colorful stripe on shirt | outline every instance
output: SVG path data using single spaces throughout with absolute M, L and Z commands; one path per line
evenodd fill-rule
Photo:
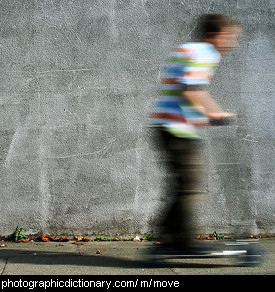
M 199 105 L 192 104 L 184 95 L 184 91 L 191 86 L 204 86 L 209 84 L 214 72 L 214 69 L 220 60 L 220 56 L 213 46 L 207 43 L 187 43 L 176 48 L 172 53 L 163 71 L 161 81 L 159 92 L 159 97 L 155 105 L 153 113 L 150 116 L 152 126 L 162 127 L 174 135 L 179 137 L 198 138 L 202 138 L 204 134 L 203 127 L 209 122 L 202 109 Z

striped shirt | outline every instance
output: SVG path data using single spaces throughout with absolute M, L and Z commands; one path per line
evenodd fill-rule
M 187 138 L 203 138 L 204 134 L 204 128 L 208 123 L 208 119 L 198 104 L 192 104 L 188 99 L 184 97 L 184 91 L 189 90 L 199 90 L 203 87 L 209 84 L 214 72 L 215 67 L 217 66 L 220 60 L 220 54 L 211 44 L 204 42 L 192 43 L 183 44 L 177 47 L 171 54 L 161 76 L 161 83 L 159 91 L 159 96 L 154 106 L 153 112 L 150 116 L 150 126 L 161 127 L 175 136 Z

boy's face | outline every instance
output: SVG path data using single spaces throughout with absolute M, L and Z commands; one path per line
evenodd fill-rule
M 238 27 L 233 27 L 231 28 L 226 28 L 221 31 L 213 36 L 213 43 L 216 49 L 223 55 L 230 51 L 232 49 L 239 46 L 238 39 L 239 35 L 240 37 L 241 29 Z

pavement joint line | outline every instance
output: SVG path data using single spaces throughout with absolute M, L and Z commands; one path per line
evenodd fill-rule
M 8 263 L 8 259 L 10 258 L 6 257 L 5 260 L 4 266 L 1 272 L 1 275 L 4 275 L 5 270 Z

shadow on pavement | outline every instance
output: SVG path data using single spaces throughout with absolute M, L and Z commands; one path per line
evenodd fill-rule
M 116 267 L 128 269 L 161 268 L 177 268 L 175 267 L 184 268 L 219 268 L 232 266 L 232 264 L 212 264 L 208 262 L 202 263 L 197 263 L 192 260 L 192 262 L 176 261 L 163 262 L 155 264 L 148 262 L 145 257 L 141 257 L 137 260 L 118 256 L 116 257 L 104 255 L 96 255 L 80 254 L 76 252 L 58 252 L 17 249 L 2 248 L 0 251 L 0 259 L 8 260 L 8 264 L 17 264 L 50 265 L 59 265 L 82 266 L 107 267 Z

